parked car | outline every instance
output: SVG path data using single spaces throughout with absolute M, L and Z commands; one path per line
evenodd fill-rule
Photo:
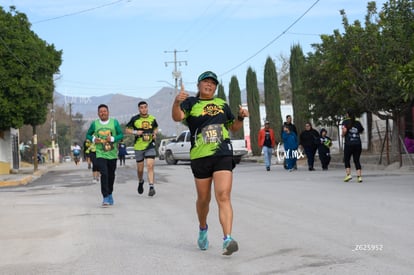
M 165 152 L 165 159 L 167 164 L 172 165 L 177 164 L 178 161 L 190 161 L 190 151 L 191 147 L 190 136 L 190 130 L 185 130 L 175 139 L 171 140 L 171 142 L 166 145 Z M 248 153 L 245 140 L 231 140 L 233 148 L 233 156 L 235 163 L 240 163 L 242 157 Z
M 165 155 L 165 159 L 167 164 L 172 165 L 177 164 L 178 160 L 185 161 L 189 161 L 190 159 L 190 151 L 191 147 L 190 138 L 190 132 L 191 131 L 187 130 L 181 133 L 177 138 L 172 140 L 167 146 L 166 144 Z
M 127 154 L 125 157 L 127 159 L 134 159 L 135 157 L 135 152 L 134 147 L 128 147 L 126 148 Z
M 70 156 L 64 156 L 62 160 L 64 162 L 71 162 L 72 161 L 72 157 Z
M 246 140 L 242 139 L 231 139 L 231 141 L 233 149 L 233 158 L 236 164 L 239 164 L 241 161 L 242 157 L 248 153 Z
M 171 139 L 162 139 L 159 145 L 158 152 L 159 158 L 160 160 L 164 160 L 165 158 L 165 153 L 166 145 L 171 142 Z

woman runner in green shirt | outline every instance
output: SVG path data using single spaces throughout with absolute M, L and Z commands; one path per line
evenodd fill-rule
M 190 154 L 192 171 L 194 176 L 197 193 L 196 207 L 199 223 L 199 232 L 198 245 L 201 250 L 206 250 L 209 244 L 207 236 L 207 218 L 211 196 L 211 187 L 214 180 L 214 192 L 219 210 L 219 218 L 224 236 L 223 240 L 223 255 L 230 255 L 238 250 L 238 244 L 231 236 L 233 217 L 233 211 L 231 203 L 232 171 L 235 165 L 233 159 L 233 151 L 230 139 L 229 131 L 236 131 L 243 127 L 243 119 L 248 116 L 248 111 L 240 107 L 237 118 L 232 114 L 229 105 L 223 100 L 214 96 L 218 83 L 216 74 L 208 70 L 198 77 L 198 93 L 196 97 L 189 97 L 182 85 L 180 93 L 176 97 L 172 107 L 172 116 L 174 121 L 181 121 L 189 127 L 191 134 L 191 149 Z

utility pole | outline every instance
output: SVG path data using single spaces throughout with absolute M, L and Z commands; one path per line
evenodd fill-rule
M 167 68 L 168 64 L 173 63 L 174 65 L 174 70 L 172 73 L 173 77 L 175 81 L 175 92 L 177 95 L 178 91 L 178 82 L 179 78 L 181 81 L 182 77 L 181 76 L 181 72 L 177 70 L 177 63 L 180 67 L 183 62 L 186 66 L 187 65 L 187 61 L 183 60 L 177 60 L 177 53 L 180 52 L 188 52 L 188 50 L 183 51 L 179 51 L 175 49 L 173 50 L 175 51 L 164 51 L 164 53 L 174 53 L 174 61 L 169 61 L 165 62 L 165 65 Z
M 51 117 L 50 133 L 51 139 L 51 144 L 52 150 L 51 155 L 52 163 L 55 163 L 55 148 L 56 130 L 55 112 L 54 105 L 54 99 L 52 99 Z
M 69 115 L 70 119 L 69 124 L 69 146 L 73 145 L 72 144 L 72 123 L 73 125 L 72 120 L 72 104 L 74 103 L 70 102 L 69 105 Z M 72 150 L 68 151 L 71 152 L 71 151 Z M 69 148 L 71 148 L 70 146 Z
M 189 50 L 179 51 L 175 49 L 173 50 L 175 51 L 164 51 L 164 53 L 174 53 L 174 61 L 169 61 L 165 62 L 165 65 L 167 68 L 168 64 L 173 63 L 174 65 L 174 70 L 172 73 L 173 77 L 175 81 L 175 95 L 179 94 L 178 93 L 178 80 L 180 80 L 180 84 L 181 86 L 182 78 L 181 73 L 177 68 L 177 63 L 180 67 L 183 62 L 186 66 L 187 65 L 187 61 L 183 60 L 177 60 L 177 53 L 180 52 L 186 52 Z M 176 136 L 178 136 L 179 132 L 179 122 L 177 122 L 176 125 Z

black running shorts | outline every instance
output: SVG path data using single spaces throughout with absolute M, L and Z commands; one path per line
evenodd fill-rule
M 194 177 L 199 179 L 208 178 L 212 177 L 214 172 L 224 170 L 232 171 L 235 167 L 235 163 L 233 160 L 233 156 L 212 156 L 191 160 L 191 167 Z

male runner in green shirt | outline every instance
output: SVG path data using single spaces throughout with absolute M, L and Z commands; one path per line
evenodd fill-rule
M 102 206 L 113 205 L 113 187 L 115 179 L 115 173 L 118 155 L 117 142 L 123 139 L 123 133 L 119 123 L 116 119 L 109 118 L 109 110 L 108 106 L 104 104 L 100 104 L 98 107 L 98 114 L 99 118 L 92 122 L 86 134 L 86 139 L 91 140 L 96 146 L 96 163 L 101 176 L 101 191 L 103 198 Z
M 147 176 L 149 183 L 149 196 L 155 196 L 154 179 L 154 165 L 156 154 L 155 145 L 155 141 L 158 129 L 156 118 L 148 113 L 148 104 L 144 101 L 140 101 L 138 104 L 139 114 L 131 118 L 127 125 L 126 133 L 135 135 L 135 142 L 134 146 L 136 163 L 137 163 L 138 186 L 137 190 L 139 194 L 142 194 L 144 190 L 143 186 L 144 182 L 143 176 L 144 170 L 144 160 L 145 158 L 147 169 Z

